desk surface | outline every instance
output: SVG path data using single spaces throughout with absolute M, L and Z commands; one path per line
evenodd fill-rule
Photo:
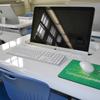
M 5 40 L 3 41 L 8 42 L 16 39 L 21 37 L 22 36 L 18 33 L 12 32 L 1 31 L 3 32 L 0 31 L 1 32 L 0 37 L 0 39 Z
M 11 28 L 19 29 L 24 28 L 28 26 L 32 25 L 32 18 L 28 17 L 18 17 L 19 21 L 19 24 L 14 25 L 8 24 L 0 24 L 0 27 Z
M 61 71 L 73 58 L 76 59 L 82 60 L 85 59 L 91 62 L 95 63 L 100 64 L 100 55 L 99 56 L 96 52 L 94 55 L 90 56 L 86 56 L 76 55 L 74 52 L 73 54 L 70 52 L 58 51 L 56 51 L 64 54 L 68 57 L 69 57 L 67 61 L 62 64 L 63 65 L 57 66 L 53 65 L 39 62 L 37 61 L 27 59 L 15 56 L 7 54 L 6 51 L 7 50 L 12 47 L 16 46 L 17 45 L 25 44 L 25 41 L 29 39 L 30 37 L 30 35 L 27 35 L 15 40 L 16 41 L 6 43 L 6 44 L 0 46 L 0 60 L 1 60 L 12 63 L 15 66 L 11 68 L 11 67 L 8 66 L 7 69 L 11 70 L 16 71 L 19 73 L 29 77 L 38 79 L 43 81 L 47 83 L 51 88 L 66 94 L 68 94 L 74 97 L 84 100 L 100 100 L 100 90 L 93 88 L 80 84 L 67 80 L 62 79 L 58 77 L 58 75 Z M 26 45 L 30 47 L 32 45 L 27 44 Z M 34 47 L 33 45 L 32 47 Z M 98 53 L 100 54 L 100 52 Z

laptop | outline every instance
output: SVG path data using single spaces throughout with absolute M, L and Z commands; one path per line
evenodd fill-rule
M 64 50 L 65 49 L 73 50 L 83 51 L 88 53 L 89 46 L 91 34 L 93 20 L 94 12 L 95 9 L 92 7 L 74 7 L 56 6 L 38 6 L 34 8 L 33 18 L 32 29 L 31 35 L 30 42 L 31 43 L 38 46 L 40 48 L 37 48 L 35 52 L 31 51 L 29 51 L 33 48 L 30 48 L 30 50 L 25 50 L 27 47 L 22 47 L 22 45 L 19 47 L 15 47 L 11 49 L 8 53 L 19 56 L 28 58 L 32 58 L 32 54 L 34 56 L 32 60 L 37 60 L 38 58 L 38 61 L 46 62 L 55 64 L 57 61 L 57 65 L 62 63 L 64 59 L 64 55 L 58 54 L 57 55 L 56 49 Z M 41 47 L 46 48 L 47 48 L 49 49 L 44 51 L 40 49 L 42 48 Z M 51 48 L 55 49 L 55 52 L 54 52 L 50 49 L 48 48 Z M 39 57 L 34 58 L 34 57 L 39 54 L 40 54 Z M 45 55 L 45 56 L 41 57 L 41 55 Z M 58 59 L 55 61 L 52 59 Z M 47 62 L 46 60 L 50 59 Z M 48 54 L 49 58 L 47 57 Z M 49 61 L 53 60 L 52 62 Z M 40 53 L 41 51 L 43 53 Z M 23 50 L 21 49 L 24 48 Z M 51 57 L 53 56 L 54 58 Z M 57 56 L 54 56 L 55 55 Z M 46 55 L 46 58 L 45 57 Z
M 15 13 L 15 12 L 12 6 L 10 5 L 12 4 L 0 4 L 0 23 L 5 24 L 11 24 L 16 25 L 14 24 L 19 24 L 19 20 Z M 4 19 L 1 18 L 5 18 L 5 22 L 4 20 L 3 22 Z

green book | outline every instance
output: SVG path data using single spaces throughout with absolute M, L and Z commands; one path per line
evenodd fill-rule
M 59 73 L 58 77 L 68 80 L 72 81 L 85 85 L 98 89 L 100 89 L 100 65 L 92 64 L 94 66 L 95 70 L 95 71 L 90 74 L 85 73 L 81 68 L 79 64 L 81 62 L 77 60 L 73 60 Z

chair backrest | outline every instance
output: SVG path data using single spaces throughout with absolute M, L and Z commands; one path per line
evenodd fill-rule
M 48 100 L 49 96 L 50 90 L 49 86 L 45 83 L 38 80 L 32 78 L 32 79 L 27 77 L 18 75 L 19 76 L 15 75 L 13 74 L 15 73 L 11 73 L 6 71 L 2 73 L 2 79 L 4 83 L 6 89 L 9 97 L 10 97 L 11 100 Z

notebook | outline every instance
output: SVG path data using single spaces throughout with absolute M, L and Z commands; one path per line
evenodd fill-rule
M 15 13 L 15 12 L 12 6 L 10 5 L 12 4 L 0 4 L 0 23 L 5 24 L 11 24 L 16 25 L 14 24 L 19 24 L 19 20 Z
M 62 50 L 68 48 L 72 50 L 77 50 L 81 51 L 88 52 L 90 40 L 91 33 L 93 20 L 94 12 L 94 8 L 92 7 L 74 7 L 56 6 L 36 6 L 34 9 L 33 17 L 32 30 L 31 34 L 30 43 L 31 43 L 40 47 L 49 48 L 58 49 Z M 10 54 L 13 54 L 20 56 L 22 55 L 23 58 L 23 55 L 28 54 L 24 49 L 20 54 L 17 53 L 15 54 L 15 52 L 20 51 L 23 49 L 17 48 L 15 46 L 15 51 L 13 47 L 12 50 L 9 51 Z M 30 50 L 30 56 L 31 58 L 32 53 Z M 56 53 L 56 50 L 55 52 L 52 53 Z M 28 59 L 29 57 L 29 56 L 27 57 Z M 62 58 L 61 62 L 63 60 Z M 24 52 L 23 54 L 21 53 Z M 42 51 L 41 49 L 40 51 Z M 42 58 L 44 58 L 43 56 Z M 47 57 L 46 59 L 48 59 Z M 19 49 L 21 50 L 18 50 Z M 50 50 L 51 52 L 51 49 Z

